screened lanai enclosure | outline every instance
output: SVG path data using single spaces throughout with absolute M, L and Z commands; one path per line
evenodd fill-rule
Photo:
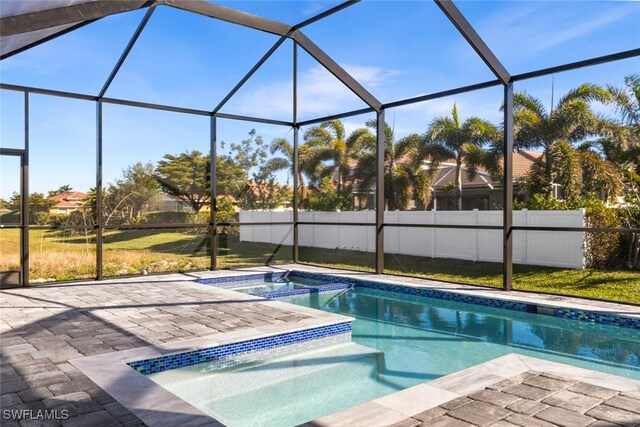
M 331 1 L 77 0 L 1 1 L 1 145 L 0 266 L 3 287 L 47 282 L 274 264 L 306 263 L 522 290 L 570 294 L 640 303 L 640 229 L 638 107 L 640 80 L 640 2 Z

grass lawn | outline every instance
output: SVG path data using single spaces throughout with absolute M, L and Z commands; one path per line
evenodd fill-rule
M 139 274 L 143 268 L 150 272 L 202 270 L 209 268 L 209 255 L 208 234 L 167 230 L 127 230 L 106 232 L 104 238 L 104 276 Z M 514 289 L 547 292 L 640 303 L 640 272 L 595 270 L 591 269 L 580 270 L 514 265 Z M 32 230 L 30 234 L 30 275 L 32 282 L 91 278 L 95 276 L 95 245 L 92 236 L 63 234 L 59 232 Z M 497 263 L 476 262 L 448 259 L 435 259 L 412 256 L 387 254 L 385 258 L 386 273 L 411 275 L 457 282 L 499 287 L 502 283 L 502 265 Z M 286 263 L 291 262 L 291 247 L 260 243 L 240 243 L 237 235 L 219 237 L 218 264 L 220 268 L 231 268 L 254 265 Z M 300 261 L 328 266 L 369 271 L 373 271 L 374 255 L 366 252 L 312 248 L 300 248 Z M 0 271 L 17 269 L 19 264 L 19 249 L 18 230 L 0 230 Z

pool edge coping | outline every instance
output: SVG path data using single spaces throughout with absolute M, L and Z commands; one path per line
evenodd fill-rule
M 205 336 L 167 342 L 160 345 L 152 345 L 71 359 L 69 363 L 76 368 L 149 426 L 173 426 L 178 425 L 201 426 L 225 426 L 199 409 L 175 395 L 129 365 L 133 361 L 151 359 L 230 344 L 241 343 L 246 341 L 330 326 L 353 321 L 351 317 L 293 305 L 280 301 L 260 298 L 260 302 L 297 314 L 302 314 L 306 317 L 293 323 L 279 323 L 218 333 Z M 231 296 L 248 301 L 255 301 L 257 297 L 223 289 L 218 289 L 222 294 L 231 292 Z M 203 286 L 195 283 L 182 283 L 186 286 Z
M 531 370 L 558 374 L 582 382 L 640 396 L 640 381 L 564 364 L 514 353 L 511 353 L 453 373 L 370 401 L 317 419 L 303 424 L 307 426 L 382 427 L 398 423 L 457 398 L 462 397 Z

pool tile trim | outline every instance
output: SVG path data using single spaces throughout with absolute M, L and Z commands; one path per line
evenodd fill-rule
M 350 286 L 361 287 L 432 298 L 523 312 L 544 314 L 584 322 L 635 329 L 640 329 L 640 317 L 629 317 L 621 315 L 568 307 L 557 307 L 541 304 L 507 299 L 473 295 L 447 290 L 389 283 L 346 277 L 340 275 L 314 272 L 295 269 L 294 270 L 262 273 L 246 275 L 196 279 L 195 283 L 213 285 L 232 289 L 235 283 L 246 280 L 277 280 L 287 276 L 333 282 L 340 282 L 344 289 Z M 311 293 L 305 289 L 297 290 L 275 291 L 260 293 L 252 293 L 251 295 L 274 299 Z M 330 291 L 329 285 L 324 285 L 328 287 L 321 291 Z
M 167 355 L 155 358 L 133 361 L 127 364 L 141 374 L 148 375 L 165 371 L 228 358 L 235 356 L 312 340 L 340 334 L 346 334 L 351 332 L 351 322 L 346 322 L 265 337 L 186 352 Z
M 304 295 L 349 289 L 355 285 L 348 283 L 331 283 L 324 285 L 310 286 L 299 289 L 281 290 L 262 292 L 251 292 L 250 295 L 257 296 L 268 299 L 275 299 L 295 296 Z

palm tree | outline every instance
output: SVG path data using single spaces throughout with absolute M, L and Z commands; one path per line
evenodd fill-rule
M 620 116 L 621 131 L 612 138 L 605 138 L 599 141 L 603 152 L 608 159 L 618 166 L 621 172 L 635 191 L 636 181 L 640 181 L 640 74 L 632 74 L 624 77 L 625 87 L 620 89 L 610 85 L 606 87 L 611 96 L 611 100 Z
M 405 144 L 396 143 L 392 128 L 385 122 L 384 129 L 385 134 L 384 143 L 384 174 L 385 180 L 384 195 L 386 208 L 390 210 L 406 210 L 415 195 L 420 206 L 427 207 L 429 200 L 429 191 L 421 191 L 428 186 L 425 171 L 421 168 L 415 170 L 411 163 L 404 159 L 407 149 Z M 377 120 L 370 120 L 366 122 L 366 127 L 354 131 L 353 136 L 358 135 L 361 153 L 352 177 L 359 180 L 360 189 L 370 189 L 375 186 L 376 174 L 376 136 L 370 131 L 376 128 Z
M 308 169 L 319 174 L 322 177 L 328 176 L 336 179 L 338 194 L 342 193 L 345 178 L 349 172 L 350 165 L 350 161 L 353 157 L 356 142 L 357 138 L 350 138 L 347 141 L 344 125 L 340 120 L 330 120 L 322 123 L 307 130 L 304 134 L 305 145 L 309 151 L 309 160 Z M 322 163 L 329 161 L 328 165 Z
M 316 170 L 321 162 L 316 149 L 315 151 L 312 146 L 303 144 L 298 149 L 298 186 L 301 200 L 305 199 L 307 193 L 304 175 L 310 176 L 313 181 Z M 268 161 L 266 167 L 272 171 L 287 170 L 292 176 L 295 172 L 293 166 L 293 147 L 287 139 L 283 138 L 275 138 L 271 143 L 269 151 L 273 154 L 280 153 L 283 157 L 274 157 Z
M 613 135 L 619 131 L 617 126 L 594 112 L 590 104 L 595 101 L 606 103 L 611 99 L 610 93 L 602 87 L 592 84 L 583 84 L 565 94 L 549 113 L 540 100 L 524 92 L 514 94 L 514 147 L 519 149 L 543 148 L 543 155 L 540 161 L 534 168 L 527 181 L 530 193 L 548 193 L 556 183 L 562 186 L 564 197 L 568 199 L 579 197 L 584 190 L 596 190 L 600 196 L 608 199 L 620 192 L 621 184 L 612 165 L 589 148 L 594 144 L 582 142 L 589 137 Z M 573 145 L 578 143 L 582 143 L 578 148 Z
M 500 167 L 499 159 L 500 155 L 500 133 L 497 127 L 486 121 L 477 117 L 470 117 L 461 124 L 456 104 L 453 105 L 451 117 L 439 117 L 434 119 L 427 130 L 423 135 L 414 134 L 400 141 L 400 145 L 406 145 L 416 169 L 421 168 L 424 160 L 429 159 L 428 177 L 434 177 L 441 163 L 448 160 L 454 160 L 456 165 L 454 183 L 454 192 L 456 200 L 456 210 L 462 210 L 462 165 L 467 164 L 467 174 L 470 179 L 474 178 L 479 167 L 484 167 L 494 176 L 499 175 Z M 482 148 L 487 145 L 491 146 L 489 150 Z

